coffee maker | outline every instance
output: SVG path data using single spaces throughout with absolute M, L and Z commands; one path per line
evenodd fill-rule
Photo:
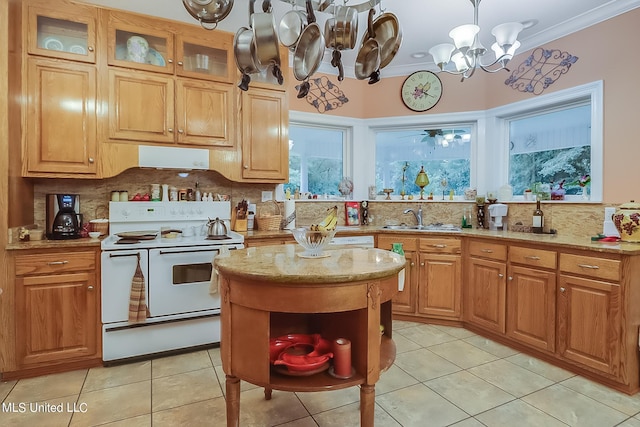
M 46 194 L 46 233 L 48 238 L 56 240 L 67 239 L 75 239 L 80 237 L 80 231 L 82 226 L 79 211 L 79 196 L 74 194 Z

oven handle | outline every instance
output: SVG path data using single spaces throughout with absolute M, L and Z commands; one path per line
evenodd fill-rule
M 140 259 L 140 254 L 139 252 L 137 253 L 121 254 L 117 254 L 109 253 L 109 257 L 111 258 L 118 257 L 131 257 L 135 256 L 139 258 L 137 259 Z
M 219 252 L 219 249 L 215 248 L 206 248 L 208 249 L 190 250 L 170 251 L 162 251 L 162 249 L 159 253 L 160 255 L 171 254 L 193 253 L 200 252 L 209 252 L 213 251 L 215 252 Z M 230 250 L 234 250 L 237 248 L 233 247 L 229 247 L 228 249 Z

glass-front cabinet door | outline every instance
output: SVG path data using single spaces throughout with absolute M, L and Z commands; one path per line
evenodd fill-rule
M 82 13 L 71 13 L 66 9 L 52 10 L 31 5 L 28 9 L 28 21 L 27 48 L 30 54 L 60 58 L 91 63 L 95 63 L 96 51 L 96 27 L 97 13 L 95 9 L 79 6 L 80 10 L 75 10 Z
M 235 79 L 235 65 L 233 57 L 233 35 L 228 33 L 218 32 L 207 33 L 207 38 L 202 37 L 202 33 L 197 36 L 181 35 L 177 36 L 177 61 L 176 74 L 187 77 L 212 80 L 232 83 Z M 198 29 L 201 33 L 203 29 Z
M 174 62 L 173 57 L 174 49 L 173 34 L 162 29 L 161 25 L 154 27 L 154 19 L 142 20 L 137 16 L 116 12 L 110 12 L 108 28 L 108 64 L 157 72 L 174 73 Z

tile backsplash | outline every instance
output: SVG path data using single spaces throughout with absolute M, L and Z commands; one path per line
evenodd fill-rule
M 229 195 L 233 206 L 244 198 L 258 204 L 258 211 L 272 211 L 274 205 L 260 203 L 262 191 L 274 191 L 274 184 L 252 184 L 231 182 L 216 172 L 206 171 L 191 171 L 187 177 L 180 177 L 177 171 L 165 170 L 131 169 L 113 178 L 97 180 L 61 179 L 40 179 L 34 181 L 34 222 L 43 228 L 45 221 L 45 195 L 49 193 L 63 193 L 80 194 L 80 210 L 86 220 L 108 217 L 108 205 L 112 191 L 127 190 L 130 197 L 138 193 L 151 193 L 151 184 L 166 184 L 180 188 L 195 188 L 196 180 L 202 192 Z M 545 215 L 545 229 L 553 228 L 562 234 L 580 236 L 592 236 L 601 232 L 605 205 L 594 203 L 545 202 L 541 205 Z M 464 209 L 473 209 L 472 221 L 473 227 L 478 226 L 475 217 L 476 207 L 474 202 L 427 201 L 423 203 L 424 224 L 439 222 L 460 225 Z M 405 209 L 416 208 L 419 202 L 415 201 L 400 202 L 370 201 L 369 212 L 374 226 L 383 226 L 389 221 L 400 223 L 414 224 L 415 220 L 411 214 L 402 214 Z M 339 225 L 345 225 L 344 201 L 303 201 L 296 204 L 296 225 L 307 225 L 317 222 L 325 216 L 328 208 L 336 204 L 339 208 Z M 507 203 L 509 207 L 507 222 L 510 226 L 520 223 L 525 226 L 530 226 L 532 213 L 535 205 L 532 201 L 527 203 Z M 489 219 L 487 213 L 486 218 L 487 224 Z

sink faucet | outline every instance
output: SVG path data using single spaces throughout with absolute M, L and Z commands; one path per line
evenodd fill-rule
M 412 209 L 406 209 L 403 213 L 405 214 L 412 213 L 414 216 L 417 222 L 417 227 L 422 229 L 423 225 L 422 214 L 422 205 L 420 204 L 417 212 Z

